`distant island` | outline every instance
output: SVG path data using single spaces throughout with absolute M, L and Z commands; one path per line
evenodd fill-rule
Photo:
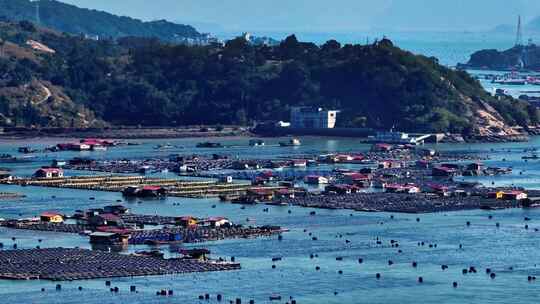
M 517 45 L 509 49 L 502 51 L 491 49 L 478 51 L 472 54 L 469 61 L 464 64 L 459 64 L 458 67 L 464 69 L 478 69 L 501 70 L 514 70 L 518 69 L 536 70 L 534 71 L 540 70 L 540 46 L 533 44 L 528 45 Z
M 164 41 L 173 42 L 194 42 L 207 39 L 205 35 L 201 34 L 191 26 L 178 24 L 162 20 L 147 22 L 128 17 L 123 17 L 95 10 L 85 9 L 54 0 L 41 0 L 35 3 L 28 0 L 0 0 L 0 20 L 6 20 L 18 21 L 27 20 L 58 31 L 77 35 L 81 34 L 94 39 L 115 39 L 128 36 L 149 37 L 154 37 Z
M 337 126 L 343 128 L 369 128 L 386 130 L 394 127 L 398 130 L 413 132 L 448 132 L 474 136 L 520 136 L 518 129 L 539 124 L 539 114 L 535 107 L 508 97 L 492 97 L 466 72 L 453 70 L 439 64 L 437 59 L 412 54 L 397 47 L 387 38 L 367 45 L 342 45 L 333 39 L 320 46 L 298 41 L 293 34 L 275 46 L 254 45 L 241 36 L 224 44 L 192 45 L 177 45 L 146 37 L 126 37 L 113 40 L 95 40 L 38 27 L 27 21 L 0 23 L 0 67 L 4 72 L 0 77 L 0 125 L 7 127 L 54 127 L 97 128 L 118 125 L 137 126 L 252 125 L 256 122 L 286 120 L 293 106 L 313 106 L 340 110 Z

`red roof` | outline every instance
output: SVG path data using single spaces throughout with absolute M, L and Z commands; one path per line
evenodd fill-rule
M 366 175 L 359 173 L 345 173 L 342 175 L 349 177 L 353 180 L 366 180 L 370 178 Z
M 58 173 L 63 171 L 62 169 L 58 168 L 41 168 L 37 171 L 39 172 L 40 171 L 47 173 Z
M 162 189 L 162 187 L 158 186 L 144 186 L 142 189 L 146 191 L 158 191 Z
M 93 138 L 85 138 L 87 139 L 82 139 L 80 142 L 84 144 L 93 145 L 108 145 L 114 143 L 110 140 L 108 140 Z
M 514 190 L 513 191 L 503 192 L 504 195 L 519 195 L 525 192 L 522 191 Z
M 269 189 L 259 188 L 253 188 L 248 190 L 248 192 L 254 193 L 260 195 L 268 195 L 273 193 L 273 191 Z
M 277 192 L 280 194 L 290 194 L 294 192 L 288 189 L 279 189 Z
M 61 216 L 61 214 L 57 212 L 51 211 L 47 211 L 42 213 L 41 214 L 40 216 L 44 217 L 48 217 Z

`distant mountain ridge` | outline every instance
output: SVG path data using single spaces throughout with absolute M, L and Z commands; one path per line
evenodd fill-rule
M 164 41 L 173 42 L 182 42 L 191 39 L 197 40 L 203 37 L 193 26 L 177 24 L 163 20 L 147 22 L 128 17 L 118 16 L 105 12 L 81 8 L 76 6 L 53 0 L 39 0 L 39 13 L 40 25 L 62 32 L 74 34 L 83 34 L 92 37 L 114 38 L 115 39 L 128 36 L 147 37 L 154 37 Z M 0 19 L 17 21 L 26 20 L 37 23 L 36 3 L 28 0 L 0 0 Z

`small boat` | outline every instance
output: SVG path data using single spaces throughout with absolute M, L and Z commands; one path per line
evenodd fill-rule
M 31 162 L 33 161 L 32 157 L 27 156 L 23 157 L 15 157 L 9 154 L 1 154 L 0 157 L 0 163 L 20 163 Z
M 171 149 L 175 147 L 168 143 L 167 144 L 163 144 L 157 145 L 153 148 L 156 150 L 158 150 Z
M 38 150 L 30 148 L 31 147 L 19 147 L 18 150 L 19 153 L 28 154 L 34 153 L 38 152 Z
M 92 147 L 92 151 L 107 151 L 107 147 L 102 145 L 93 145 Z
M 203 143 L 199 143 L 195 146 L 198 148 L 221 148 L 225 147 L 223 145 L 219 143 L 209 142 L 201 142 Z
M 249 145 L 254 147 L 259 146 L 264 146 L 265 144 L 266 143 L 262 140 L 258 139 L 253 139 L 249 141 Z
M 300 146 L 301 144 L 300 140 L 297 138 L 293 138 L 286 142 L 280 142 L 279 145 L 283 147 Z
M 540 159 L 540 157 L 536 154 L 531 154 L 533 155 L 523 156 L 522 159 L 526 160 L 530 160 L 528 159 L 533 160 Z
M 281 295 L 277 294 L 272 294 L 272 296 L 271 294 L 269 298 L 270 300 L 271 301 L 280 301 L 282 299 Z

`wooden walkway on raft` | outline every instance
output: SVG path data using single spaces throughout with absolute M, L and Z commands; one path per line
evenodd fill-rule
M 152 178 L 140 176 L 73 176 L 75 177 L 51 178 L 22 178 L 1 182 L 26 186 L 33 186 L 65 188 L 103 191 L 120 192 L 129 186 L 159 186 L 167 189 L 167 196 L 196 198 L 211 197 L 217 197 L 222 195 L 237 196 L 245 194 L 248 189 L 252 188 L 251 184 L 221 183 L 214 181 L 191 181 L 176 179 L 172 179 Z

